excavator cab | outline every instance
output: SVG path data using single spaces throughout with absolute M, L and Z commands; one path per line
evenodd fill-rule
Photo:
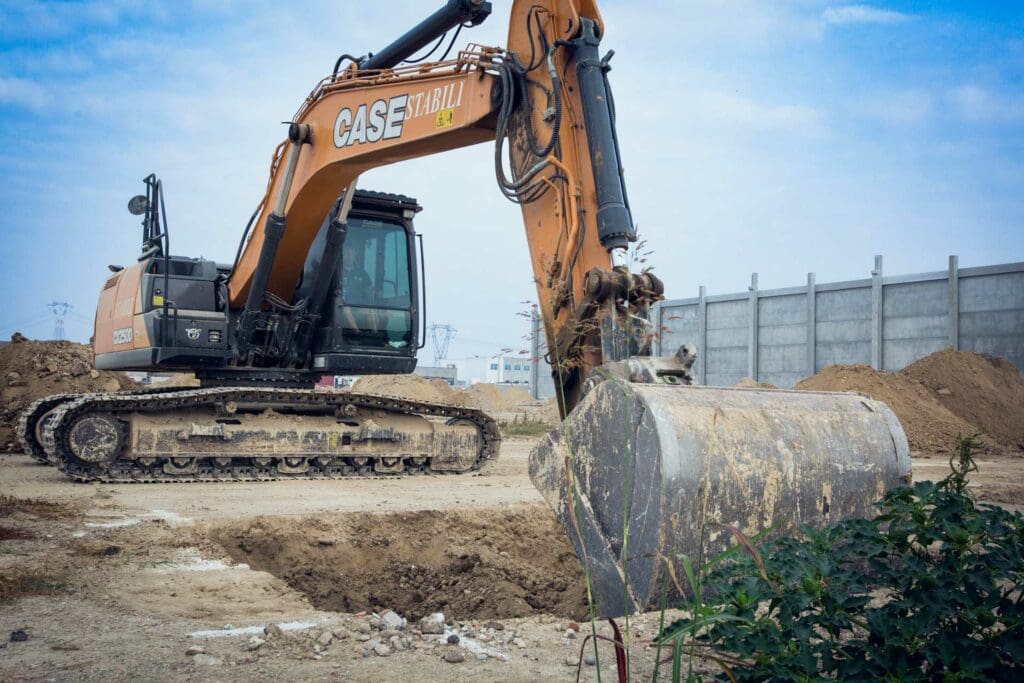
M 115 269 L 102 292 L 97 313 L 95 343 L 97 368 L 127 370 L 191 370 L 206 384 L 276 384 L 310 385 L 322 374 L 381 374 L 413 372 L 417 350 L 423 346 L 422 268 L 412 219 L 421 208 L 415 199 L 402 195 L 356 190 L 344 221 L 336 221 L 344 194 L 325 218 L 305 260 L 294 294 L 289 303 L 269 297 L 244 350 L 239 348 L 240 311 L 230 309 L 227 290 L 233 268 L 206 259 L 171 256 L 160 181 L 153 176 L 146 178 L 147 194 L 132 198 L 131 212 L 144 216 L 142 253 L 136 266 Z M 342 226 L 332 237 L 331 230 L 335 223 Z
M 313 343 L 312 369 L 321 372 L 325 370 L 380 373 L 412 371 L 423 330 L 421 298 L 423 290 L 413 218 L 421 208 L 414 199 L 405 196 L 358 190 L 355 194 L 340 252 L 333 265 L 325 266 L 334 272 L 328 300 L 323 308 Z M 336 207 L 324 221 L 307 257 L 295 296 L 295 300 L 309 300 L 314 294 L 316 275 L 325 267 L 322 261 L 331 222 L 336 218 Z

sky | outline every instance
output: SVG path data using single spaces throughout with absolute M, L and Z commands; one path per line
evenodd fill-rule
M 764 289 L 802 284 L 810 271 L 822 282 L 868 277 L 876 253 L 884 256 L 887 275 L 943 270 L 949 254 L 959 254 L 961 267 L 1024 261 L 1024 3 L 971 1 L 846 3 L 823 0 L 704 0 L 644 3 L 606 0 L 600 4 L 607 29 L 601 50 L 615 49 L 610 79 L 616 97 L 620 140 L 633 216 L 669 298 L 745 290 L 754 271 Z M 300 102 L 341 54 L 377 51 L 435 8 L 442 0 L 276 2 L 193 0 L 173 2 L 44 2 L 0 0 L 0 335 L 51 336 L 55 325 L 47 304 L 67 301 L 66 336 L 85 342 L 108 264 L 130 264 L 139 252 L 140 226 L 125 205 L 151 171 L 164 180 L 173 253 L 230 262 L 247 219 L 262 194 L 271 154 Z M 473 147 L 374 170 L 360 178 L 361 187 L 412 195 L 425 207 L 416 223 L 425 240 L 429 321 L 457 328 L 449 359 L 525 348 L 526 311 L 536 296 L 518 207 L 504 200 L 494 183 L 491 142 Z M 504 45 L 509 2 L 494 0 L 494 13 L 482 26 L 463 32 L 460 41 Z

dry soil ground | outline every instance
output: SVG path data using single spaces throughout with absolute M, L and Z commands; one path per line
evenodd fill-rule
M 484 476 L 380 480 L 168 485 L 85 485 L 68 482 L 53 468 L 37 465 L 19 454 L 0 458 L 0 680 L 282 680 L 573 680 L 576 671 L 565 660 L 576 656 L 589 625 L 584 621 L 579 637 L 572 629 L 585 608 L 576 558 L 527 478 L 526 463 L 533 439 L 509 439 L 495 468 Z M 994 456 L 982 460 L 971 484 L 980 497 L 1018 509 L 1024 504 L 1024 457 Z M 635 672 L 649 678 L 654 657 L 642 644 L 657 630 L 657 615 L 645 615 L 631 622 Z M 445 634 L 417 634 L 418 619 L 443 604 L 450 623 Z M 915 478 L 940 478 L 948 470 L 945 456 L 915 459 Z M 406 631 L 376 630 L 374 614 L 391 608 L 410 621 Z M 251 649 L 267 624 L 281 624 L 284 632 Z M 600 668 L 613 681 L 611 648 L 602 645 Z M 583 665 L 583 680 L 596 680 L 596 667 Z M 385 657 L 368 651 L 379 643 L 391 651 Z M 454 631 L 461 637 L 458 646 L 441 642 Z M 13 631 L 24 631 L 27 640 L 8 641 Z

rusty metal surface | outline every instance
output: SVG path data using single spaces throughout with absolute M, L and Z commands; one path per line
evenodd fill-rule
M 847 518 L 872 515 L 871 503 L 888 489 L 910 480 L 910 459 L 906 438 L 896 418 L 885 404 L 852 394 L 633 384 L 612 378 L 594 387 L 559 429 L 550 433 L 530 455 L 530 476 L 562 523 L 582 560 L 587 561 L 600 614 L 609 617 L 656 607 L 661 594 L 665 560 L 685 553 L 697 565 L 730 546 L 730 534 L 722 525 L 734 525 L 749 535 L 771 527 L 774 533 L 790 533 L 803 524 L 822 526 Z M 578 494 L 570 511 L 566 462 Z M 629 520 L 628 547 L 623 549 L 625 520 Z

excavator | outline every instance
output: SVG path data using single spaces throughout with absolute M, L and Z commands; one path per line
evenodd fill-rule
M 93 342 L 97 369 L 194 372 L 201 387 L 48 396 L 25 410 L 19 430 L 25 451 L 77 480 L 108 482 L 232 481 L 288 478 L 457 474 L 484 470 L 498 455 L 501 434 L 491 416 L 466 406 L 312 389 L 320 375 L 411 373 L 426 333 L 422 239 L 412 223 L 422 206 L 409 196 L 356 189 L 357 178 L 368 170 L 484 142 L 494 142 L 494 175 L 500 192 L 521 209 L 562 422 L 530 454 L 529 474 L 563 526 L 588 574 L 597 615 L 614 616 L 656 607 L 660 597 L 675 594 L 664 573 L 682 554 L 698 560 L 730 546 L 730 529 L 788 531 L 870 513 L 872 500 L 910 477 L 909 449 L 900 424 L 886 405 L 858 395 L 696 386 L 691 369 L 697 351 L 685 345 L 670 356 L 652 356 L 651 306 L 663 297 L 663 283 L 649 268 L 635 272 L 629 252 L 637 237 L 625 183 L 609 74 L 612 52 L 600 53 L 606 27 L 594 0 L 515 0 L 511 6 L 506 47 L 469 46 L 448 57 L 460 31 L 483 23 L 493 8 L 485 0 L 451 0 L 376 54 L 342 55 L 297 109 L 271 161 L 268 183 L 230 265 L 172 254 L 161 181 L 151 174 L 127 208 L 143 220 L 142 252 L 133 266 L 114 266 L 99 295 Z

